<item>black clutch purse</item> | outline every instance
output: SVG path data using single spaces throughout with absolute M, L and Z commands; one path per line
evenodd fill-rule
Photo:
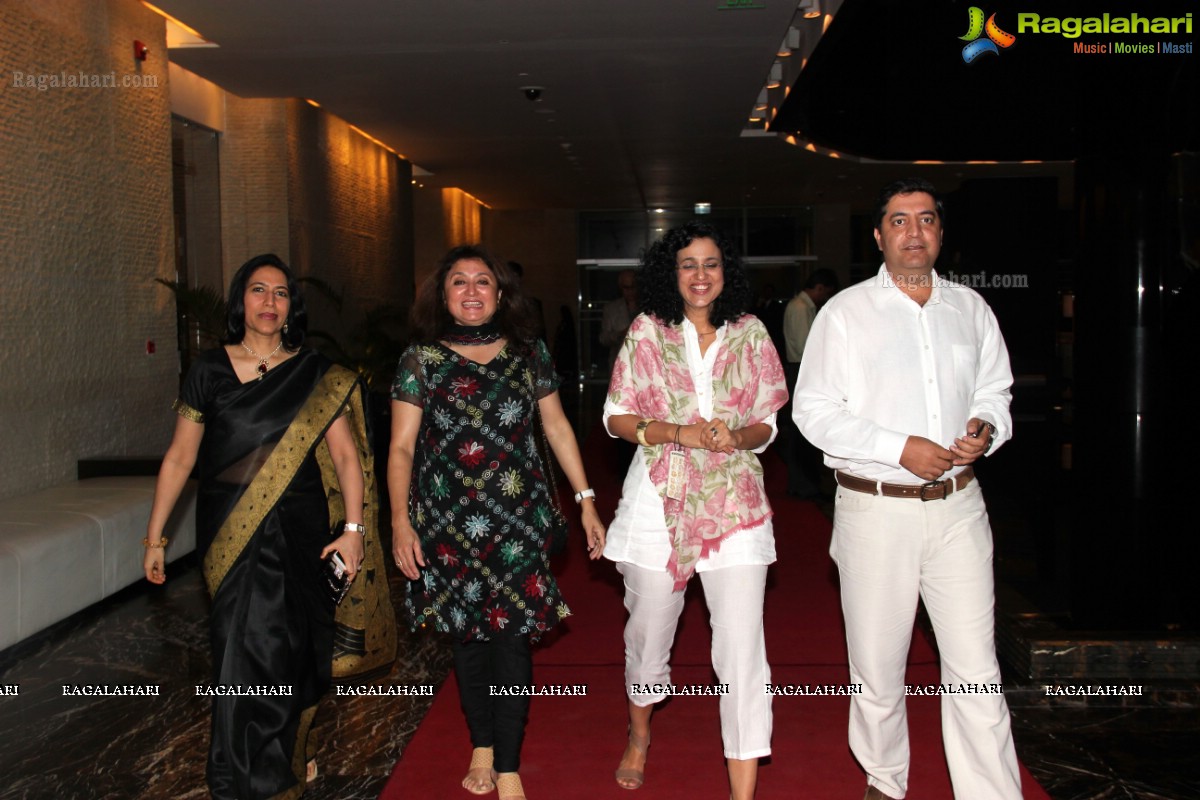
M 325 592 L 335 605 L 338 605 L 349 591 L 351 583 L 346 567 L 338 552 L 334 550 L 323 562 L 322 573 Z
M 322 561 L 322 586 L 326 595 L 335 605 L 339 605 L 350 589 L 351 581 L 346 565 L 337 551 L 333 551 Z M 344 526 L 344 521 L 337 521 L 331 531 L 339 533 Z

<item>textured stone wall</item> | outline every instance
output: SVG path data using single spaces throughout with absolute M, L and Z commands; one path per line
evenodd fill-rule
M 286 144 L 290 263 L 300 275 L 322 279 L 343 296 L 344 302 L 340 315 L 318 293 L 307 292 L 312 327 L 320 327 L 342 338 L 360 315 L 381 303 L 410 304 L 411 297 L 413 247 L 411 235 L 411 165 L 352 129 L 348 123 L 297 98 L 285 101 L 287 128 Z
M 291 264 L 288 218 L 287 101 L 276 99 L 242 99 L 226 92 L 226 128 L 221 137 L 220 158 L 223 250 L 225 275 L 221 289 L 225 290 L 237 268 L 252 256 L 271 251 Z
M 0 499 L 75 478 L 76 460 L 90 456 L 162 453 L 174 424 L 169 406 L 178 389 L 174 304 L 170 293 L 153 282 L 154 277 L 173 277 L 170 127 L 164 21 L 134 0 L 4 0 L 0 10 L 0 340 Z M 134 39 L 150 47 L 147 61 L 133 60 Z M 147 340 L 157 343 L 157 355 L 146 355 Z

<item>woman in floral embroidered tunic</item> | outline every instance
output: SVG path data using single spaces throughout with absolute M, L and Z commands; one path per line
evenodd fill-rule
M 535 447 L 534 415 L 540 413 L 547 441 L 576 494 L 592 559 L 600 557 L 605 537 L 572 428 L 556 394 L 559 381 L 544 343 L 533 338 L 533 319 L 510 267 L 475 245 L 452 248 L 420 290 L 412 315 L 415 342 L 401 358 L 392 392 L 392 432 L 388 476 L 393 512 L 393 553 L 398 567 L 410 580 L 406 601 L 414 627 L 427 624 L 454 636 L 456 678 L 474 749 L 463 788 L 480 795 L 498 788 L 501 798 L 524 797 L 517 771 L 529 696 L 491 696 L 489 686 L 532 686 L 530 645 L 569 613 L 548 566 L 552 513 L 544 466 Z
M 771 703 L 763 688 L 770 680 L 763 635 L 762 612 L 767 566 L 775 560 L 771 516 L 756 455 L 775 438 L 775 414 L 787 399 L 783 369 L 764 325 L 745 311 L 751 301 L 750 285 L 736 253 L 712 227 L 694 222 L 670 231 L 647 250 L 640 274 L 644 313 L 634 320 L 613 371 L 604 418 L 610 434 L 641 445 L 630 466 L 604 555 L 617 563 L 625 584 L 625 603 L 630 615 L 625 631 L 629 742 L 615 777 L 621 787 L 634 790 L 643 784 L 653 707 L 666 695 L 649 693 L 644 687 L 670 684 L 669 657 L 686 586 L 693 573 L 700 573 L 711 620 L 713 666 L 719 681 L 731 688 L 720 700 L 722 734 L 732 797 L 745 800 L 755 793 L 758 759 L 770 754 Z

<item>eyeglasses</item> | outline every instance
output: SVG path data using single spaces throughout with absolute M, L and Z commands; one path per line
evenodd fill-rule
M 692 259 L 688 259 L 677 264 L 677 268 L 681 270 L 694 270 L 701 266 L 708 271 L 722 270 L 723 266 L 722 262 L 718 260 L 712 260 L 706 261 L 701 264 Z

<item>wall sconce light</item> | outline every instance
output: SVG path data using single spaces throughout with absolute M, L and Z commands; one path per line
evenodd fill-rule
M 148 48 L 142 41 L 135 40 L 133 44 L 133 55 L 135 60 L 144 61 L 148 58 Z

